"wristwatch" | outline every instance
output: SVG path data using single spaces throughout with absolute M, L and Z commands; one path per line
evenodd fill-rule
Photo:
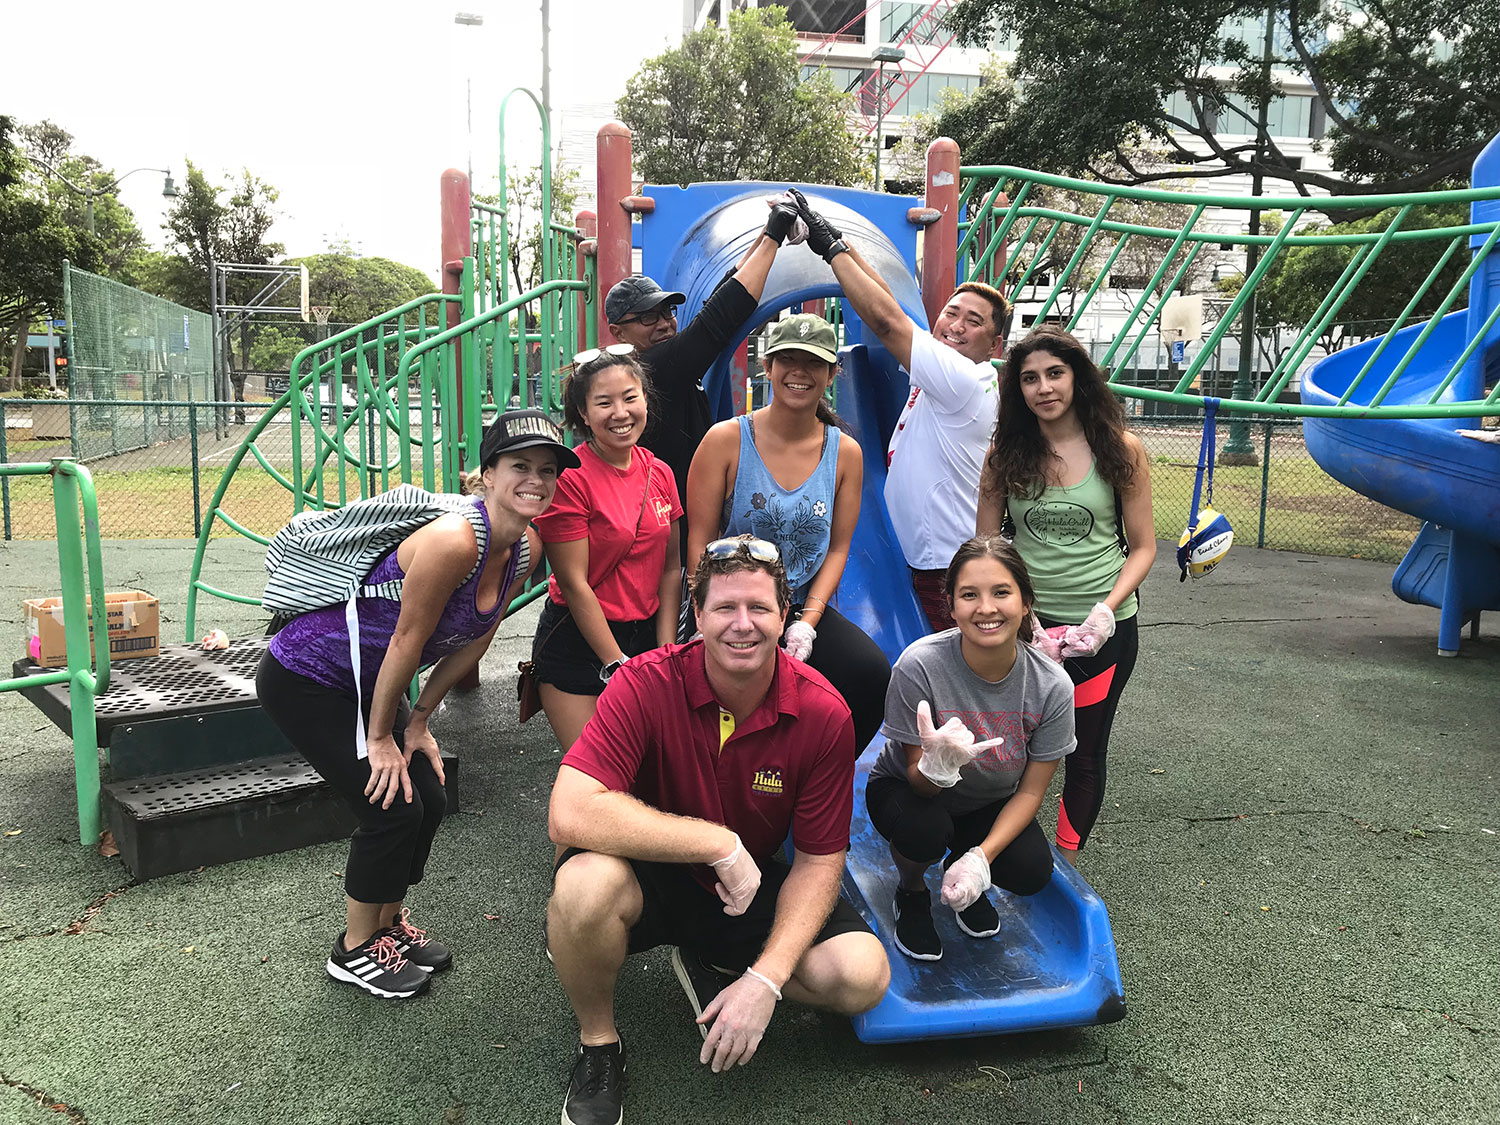
M 841 237 L 832 242 L 824 256 L 825 262 L 831 263 L 835 257 L 842 253 L 846 253 L 850 250 L 847 244 Z
M 599 677 L 602 682 L 607 684 L 614 673 L 626 663 L 626 658 L 620 658 L 606 664 L 600 669 Z

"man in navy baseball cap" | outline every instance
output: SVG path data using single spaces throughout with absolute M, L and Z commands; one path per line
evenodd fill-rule
M 611 331 L 619 342 L 632 344 L 652 377 L 653 395 L 646 430 L 640 443 L 671 467 L 681 499 L 685 505 L 688 469 L 697 447 L 715 420 L 700 380 L 758 307 L 774 257 L 799 216 L 794 204 L 779 201 L 771 210 L 765 228 L 735 269 L 721 282 L 689 323 L 679 330 L 676 308 L 686 300 L 682 292 L 665 291 L 651 277 L 629 276 L 612 287 L 605 299 L 605 310 Z

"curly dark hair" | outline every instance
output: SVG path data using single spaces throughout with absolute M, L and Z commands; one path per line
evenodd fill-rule
M 985 470 L 997 488 L 1006 495 L 1035 499 L 1045 487 L 1047 463 L 1051 457 L 1050 447 L 1022 393 L 1020 374 L 1025 361 L 1035 352 L 1044 352 L 1058 357 L 1073 371 L 1073 407 L 1095 458 L 1098 474 L 1116 490 L 1125 490 L 1134 478 L 1135 460 L 1125 441 L 1126 426 L 1123 408 L 1085 348 L 1073 335 L 1051 325 L 1036 328 L 1009 350 L 999 382 L 997 418 Z
M 561 392 L 564 425 L 585 441 L 593 435 L 586 421 L 586 406 L 590 390 L 595 377 L 602 372 L 616 366 L 626 367 L 634 374 L 647 400 L 648 418 L 654 404 L 651 379 L 644 365 L 632 354 L 617 354 L 606 350 L 586 362 L 575 366 L 562 379 Z

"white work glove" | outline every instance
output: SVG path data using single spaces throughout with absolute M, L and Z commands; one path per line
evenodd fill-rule
M 804 662 L 809 658 L 817 635 L 813 627 L 804 621 L 798 620 L 787 626 L 782 639 L 787 654 L 796 660 Z
M 1082 623 L 1068 628 L 1063 636 L 1062 653 L 1064 658 L 1096 655 L 1115 631 L 1116 625 L 1114 614 L 1105 602 L 1096 604 Z
M 941 893 L 941 901 L 955 911 L 963 911 L 975 902 L 992 886 L 989 861 L 980 847 L 976 846 L 965 853 L 949 867 L 944 876 Z
M 761 873 L 755 861 L 743 847 L 739 836 L 735 834 L 735 847 L 729 855 L 711 864 L 719 878 L 715 888 L 721 900 L 725 903 L 724 912 L 732 916 L 742 915 L 753 900 L 761 882 Z
M 918 705 L 916 714 L 922 754 L 917 763 L 918 772 L 940 788 L 951 788 L 959 782 L 961 768 L 970 763 L 982 750 L 1002 744 L 1004 739 L 998 738 L 976 743 L 973 733 L 954 715 L 940 728 L 933 727 L 929 702 L 923 699 Z
M 1062 640 L 1069 626 L 1056 626 L 1045 630 L 1036 619 L 1032 617 L 1033 629 L 1031 640 L 1033 647 L 1060 665 L 1063 661 L 1062 648 Z
M 781 995 L 770 980 L 748 968 L 744 975 L 721 991 L 704 1009 L 697 1022 L 704 1025 L 713 1021 L 700 1051 L 700 1063 L 709 1064 L 714 1073 L 726 1071 L 733 1066 L 747 1064 L 754 1055 Z

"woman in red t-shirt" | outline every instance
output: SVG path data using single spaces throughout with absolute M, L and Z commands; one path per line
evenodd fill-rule
M 537 627 L 532 656 L 544 711 L 563 750 L 570 748 L 595 710 L 598 696 L 614 671 L 633 656 L 676 640 L 680 593 L 679 496 L 671 468 L 637 444 L 647 422 L 648 376 L 627 345 L 581 353 L 563 384 L 564 423 L 586 441 L 575 449 L 582 463 L 560 480 L 554 503 L 535 521 L 552 571 L 547 598 Z

